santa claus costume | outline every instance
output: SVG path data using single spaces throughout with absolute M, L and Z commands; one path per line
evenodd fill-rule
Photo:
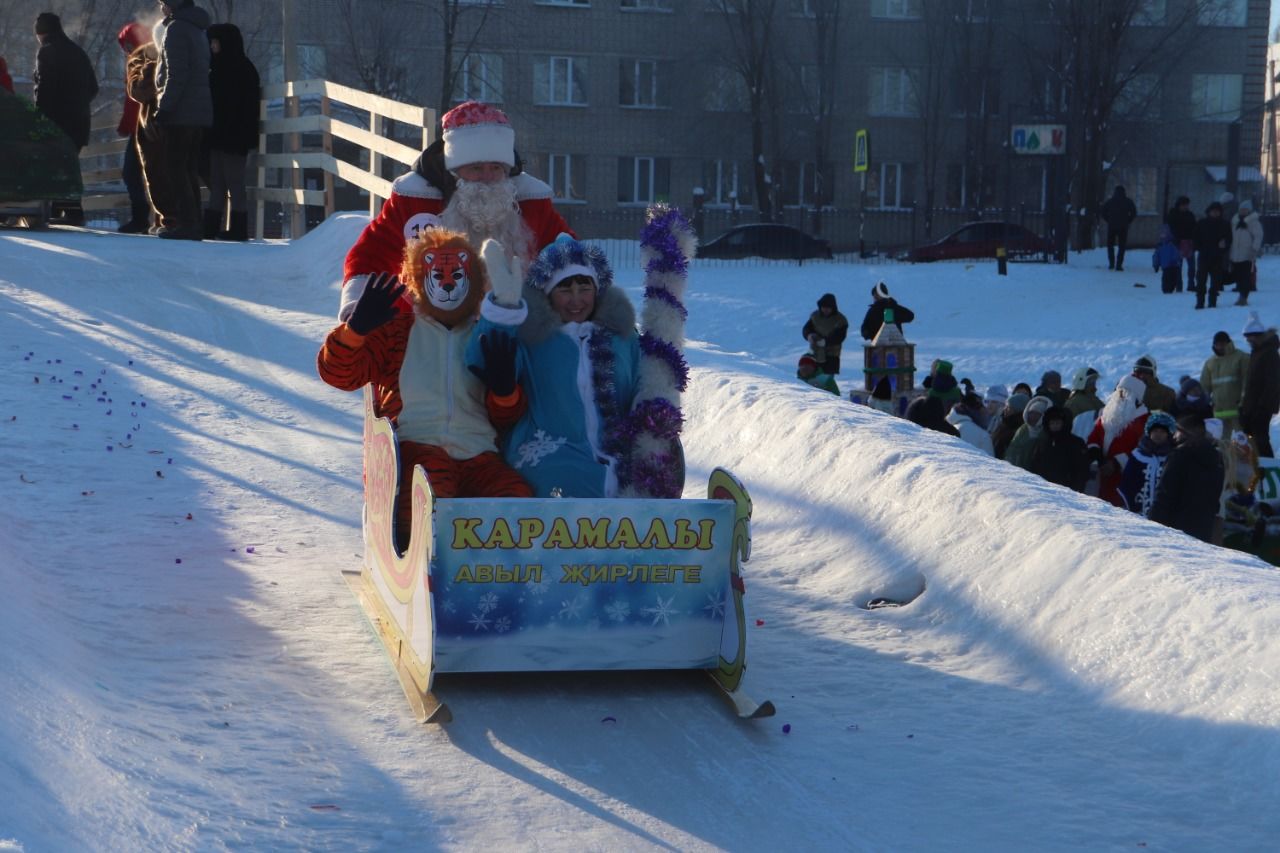
M 488 281 L 484 263 L 463 236 L 441 229 L 430 229 L 406 246 L 401 274 L 405 287 L 386 274 L 373 278 L 346 320 L 328 334 L 317 357 L 318 372 L 325 382 L 342 390 L 355 391 L 372 382 L 377 388 L 377 410 L 395 422 L 401 451 L 401 478 L 396 510 L 397 529 L 402 539 L 408 535 L 411 509 L 409 481 L 414 465 L 424 465 L 435 497 L 531 497 L 533 489 L 498 455 L 497 432 L 515 421 L 522 411 L 494 406 L 481 381 L 466 368 L 464 356 Z M 414 306 L 410 312 L 399 309 L 405 297 Z
M 443 227 L 462 233 L 473 246 L 480 247 L 485 239 L 496 239 L 527 266 L 540 250 L 562 233 L 572 233 L 552 204 L 552 187 L 524 172 L 514 147 L 515 134 L 505 114 L 495 107 L 469 100 L 446 113 L 442 122 L 442 138 L 424 150 L 411 171 L 394 181 L 391 193 L 378 216 L 370 222 L 348 253 L 344 267 L 344 281 L 339 318 L 346 319 L 371 275 L 398 270 L 406 242 L 428 229 Z M 493 185 L 460 180 L 455 173 L 461 167 L 479 163 L 500 163 L 508 168 L 508 178 Z
M 1102 455 L 1103 467 L 1100 471 L 1098 497 L 1122 508 L 1125 504 L 1118 491 L 1122 473 L 1130 456 L 1145 434 L 1145 425 L 1150 413 L 1142 402 L 1147 386 L 1137 377 L 1131 375 L 1122 378 L 1102 409 L 1087 439 L 1087 444 L 1091 452 Z

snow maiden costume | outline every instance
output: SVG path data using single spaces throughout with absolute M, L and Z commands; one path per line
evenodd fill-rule
M 537 497 L 616 497 L 619 490 L 619 460 L 627 452 L 626 423 L 637 390 L 640 350 L 635 311 L 626 293 L 612 286 L 612 273 L 604 253 L 564 235 L 542 251 L 527 273 L 521 294 L 519 274 L 493 255 L 504 251 L 498 243 L 486 242 L 484 252 L 493 280 L 494 292 L 482 302 L 480 319 L 467 350 L 467 363 L 480 375 L 491 369 L 495 344 L 515 336 L 514 393 L 503 402 L 522 415 L 505 441 L 504 458 L 530 482 Z M 582 275 L 596 287 L 594 312 L 582 322 L 564 322 L 553 309 L 548 296 L 561 282 Z

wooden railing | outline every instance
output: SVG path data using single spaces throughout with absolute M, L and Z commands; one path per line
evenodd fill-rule
M 338 178 L 369 193 L 369 213 L 375 216 L 391 190 L 391 181 L 381 177 L 384 158 L 409 167 L 434 137 L 435 111 L 396 101 L 323 80 L 310 80 L 264 86 L 260 108 L 259 151 L 251 156 L 249 167 L 256 170 L 256 185 L 247 189 L 256 206 L 256 237 L 263 238 L 267 203 L 283 204 L 291 220 L 290 236 L 301 236 L 305 228 L 304 207 L 322 206 L 326 216 L 334 212 L 334 178 Z M 87 211 L 127 210 L 130 202 L 120 177 L 127 140 L 115 136 L 120 108 L 103 108 L 93 119 L 90 144 L 80 154 L 85 191 L 84 206 Z M 415 147 L 384 137 L 388 120 L 421 129 L 421 146 Z M 333 155 L 334 138 L 350 142 L 367 155 L 367 166 L 356 165 Z M 335 104 L 369 114 L 368 127 L 357 126 L 333 116 Z M 320 170 L 323 174 L 323 189 L 306 189 L 302 170 Z M 319 114 L 299 115 L 299 99 L 319 97 Z M 269 170 L 286 170 L 288 186 L 268 186 Z M 317 150 L 302 150 L 301 134 L 321 134 Z M 283 137 L 283 153 L 269 153 L 271 137 Z M 285 116 L 272 117 L 283 101 Z
M 380 176 L 384 157 L 409 167 L 434 137 L 435 111 L 396 101 L 323 80 L 309 80 L 266 86 L 263 91 L 256 187 L 252 190 L 257 204 L 256 235 L 261 240 L 264 231 L 266 202 L 282 203 L 291 214 L 291 236 L 301 236 L 305 227 L 304 206 L 323 206 L 326 216 L 334 212 L 333 178 L 337 177 L 368 192 L 370 216 L 376 215 L 391 190 L 391 181 Z M 388 119 L 421 129 L 421 147 L 410 147 L 383 136 Z M 333 138 L 345 140 L 368 152 L 368 167 L 359 166 L 333 156 Z M 333 117 L 335 103 L 370 114 L 368 128 L 359 127 Z M 291 187 L 267 187 L 267 170 L 272 168 L 289 170 Z M 298 116 L 298 98 L 320 97 L 319 115 Z M 323 171 L 323 189 L 304 188 L 303 169 L 318 169 Z M 318 151 L 301 151 L 300 134 L 322 134 Z M 270 102 L 284 99 L 286 116 L 272 119 L 268 113 Z M 284 153 L 268 154 L 271 136 L 284 136 Z

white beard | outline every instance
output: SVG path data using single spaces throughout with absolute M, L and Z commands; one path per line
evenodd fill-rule
M 1140 401 L 1136 400 L 1126 392 L 1117 390 L 1108 399 L 1100 413 L 1100 417 L 1104 430 L 1103 448 L 1104 452 L 1108 451 L 1115 438 L 1131 423 L 1140 415 L 1143 407 Z
M 456 190 L 441 215 L 441 222 L 447 229 L 463 233 L 477 250 L 481 247 L 485 239 L 496 239 L 510 253 L 528 262 L 532 260 L 532 233 L 523 218 L 516 200 L 515 181 L 508 179 L 492 184 L 465 181 L 460 179 Z

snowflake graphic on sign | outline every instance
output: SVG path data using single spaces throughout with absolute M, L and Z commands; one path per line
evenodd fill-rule
M 605 614 L 614 622 L 625 622 L 630 615 L 631 610 L 629 602 L 615 599 L 605 606 Z
M 507 616 L 501 616 L 495 621 L 494 628 L 497 633 L 505 633 L 511 629 L 511 619 Z
M 647 615 L 653 615 L 653 620 L 652 625 L 655 626 L 661 621 L 664 625 L 669 625 L 671 617 L 677 615 L 681 612 L 673 607 L 675 595 L 665 601 L 659 594 L 656 597 L 657 602 L 655 606 L 642 608 L 641 612 Z
M 543 458 L 555 452 L 567 442 L 567 437 L 552 437 L 539 428 L 534 434 L 533 438 L 521 444 L 518 450 L 519 456 L 513 467 L 517 469 L 523 468 L 526 464 L 530 467 L 536 467 Z
M 579 619 L 581 616 L 581 609 L 584 603 L 584 597 L 579 595 L 570 600 L 561 600 L 561 609 L 557 615 L 558 618 L 571 619 Z
M 478 607 L 481 613 L 487 613 L 497 609 L 498 603 L 498 597 L 496 593 L 489 592 L 481 596 L 478 602 Z
M 487 631 L 490 621 L 487 617 L 484 612 L 479 613 L 473 613 L 467 623 L 473 626 L 474 630 L 478 632 L 482 630 Z
M 701 608 L 708 612 L 709 617 L 713 619 L 723 618 L 725 611 L 725 603 L 723 598 L 713 594 L 707 594 L 708 603 Z

